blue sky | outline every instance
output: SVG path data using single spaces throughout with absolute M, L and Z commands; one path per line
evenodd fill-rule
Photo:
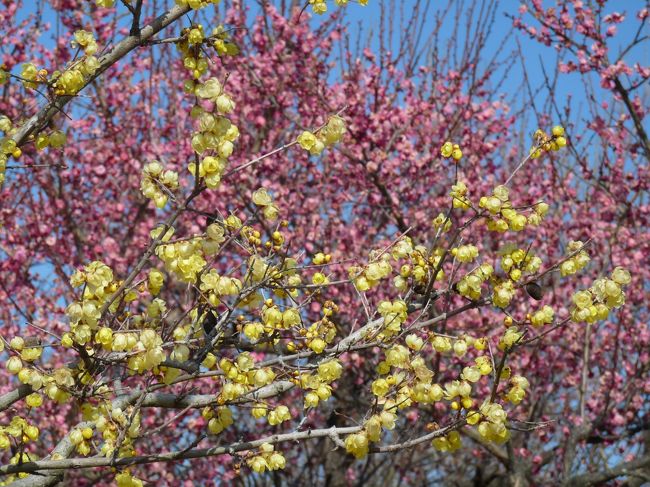
M 487 42 L 486 54 L 503 47 L 504 53 L 516 51 L 519 47 L 526 58 L 525 66 L 529 79 L 534 90 L 544 84 L 544 69 L 550 76 L 554 71 L 557 59 L 553 48 L 544 46 L 531 39 L 519 30 L 508 36 L 513 22 L 506 15 L 517 15 L 520 2 L 515 0 L 504 0 L 497 3 L 494 28 Z M 616 57 L 620 51 L 633 37 L 639 22 L 635 17 L 638 10 L 644 6 L 641 0 L 617 0 L 608 2 L 604 14 L 615 11 L 627 13 L 626 18 L 618 27 L 618 32 L 612 44 L 614 48 L 610 54 L 610 58 Z M 389 0 L 370 0 L 370 5 L 365 7 L 352 3 L 348 4 L 346 16 L 350 24 L 350 31 L 354 34 L 362 29 L 367 33 L 372 29 L 375 33 L 380 23 L 380 13 L 379 4 L 389 5 Z M 564 74 L 556 87 L 555 98 L 561 108 L 570 97 L 572 106 L 576 108 L 586 105 L 587 101 L 580 74 Z M 521 88 L 524 74 L 521 62 L 517 62 L 507 74 L 502 90 L 507 93 L 513 93 Z M 645 43 L 628 52 L 625 58 L 630 65 L 638 62 L 646 66 L 650 65 L 650 54 Z M 458 7 L 462 16 L 467 16 L 469 1 L 456 0 L 452 2 L 454 8 Z M 442 29 L 443 36 L 448 38 L 454 34 L 454 24 L 451 20 L 452 14 L 449 21 L 444 23 Z M 416 0 L 403 0 L 404 10 L 409 15 L 416 4 Z M 444 1 L 431 1 L 431 12 L 435 12 L 436 8 L 441 9 L 448 3 Z M 429 14 L 426 24 L 431 30 L 434 26 L 434 16 Z M 541 103 L 547 94 L 542 90 L 535 99 L 536 103 Z M 530 21 L 532 25 L 538 25 L 528 13 L 524 18 Z M 594 84 L 598 93 L 603 93 L 596 78 Z M 545 1 L 544 5 L 548 7 L 553 6 L 556 2 Z M 479 0 L 479 4 L 483 1 L 486 6 L 489 0 Z M 399 26 L 399 17 L 394 23 Z M 462 31 L 461 37 L 466 33 Z
M 486 55 L 501 48 L 504 55 L 520 48 L 526 58 L 526 68 L 533 90 L 543 85 L 544 69 L 551 74 L 554 70 L 557 60 L 553 49 L 539 44 L 518 31 L 508 37 L 512 22 L 506 15 L 516 15 L 520 2 L 516 0 L 503 0 L 496 3 L 496 13 L 493 31 L 487 41 Z M 382 4 L 388 8 L 392 2 L 398 4 L 398 14 L 393 23 L 394 29 L 399 31 L 400 21 L 399 11 L 401 7 L 406 15 L 410 15 L 416 4 L 416 0 L 369 0 L 369 5 L 364 7 L 352 0 L 345 9 L 345 22 L 353 39 L 360 35 L 364 38 L 370 37 L 373 48 L 379 49 L 379 31 Z M 638 22 L 635 18 L 636 13 L 642 6 L 643 2 L 639 0 L 616 0 L 608 2 L 605 13 L 615 11 L 627 13 L 625 21 L 617 27 L 619 31 L 614 42 L 614 50 L 610 57 L 619 53 L 620 47 L 633 37 Z M 579 74 L 564 75 L 556 88 L 555 97 L 561 108 L 569 97 L 575 109 L 587 103 Z M 454 35 L 454 26 L 453 17 L 458 13 L 463 18 L 469 14 L 471 1 L 451 0 L 452 7 L 441 29 L 442 42 Z M 523 68 L 519 60 L 510 69 L 501 88 L 506 93 L 511 94 L 520 90 L 524 76 Z M 429 0 L 431 6 L 426 16 L 424 34 L 433 29 L 435 24 L 435 13 L 445 11 L 447 2 L 440 0 Z M 646 66 L 650 64 L 650 54 L 642 45 L 631 51 L 626 55 L 629 65 L 638 62 Z M 25 1 L 18 18 L 23 18 L 30 13 L 34 13 L 34 2 Z M 330 11 L 322 16 L 313 16 L 310 22 L 316 24 L 338 9 L 334 4 L 333 0 L 329 0 Z M 41 17 L 45 22 L 56 23 L 56 16 L 46 5 Z M 39 40 L 45 45 L 53 45 L 51 33 L 44 33 Z M 541 102 L 547 94 L 543 90 L 537 95 L 536 102 Z M 487 0 L 478 0 L 477 5 L 485 7 L 493 2 Z M 253 11 L 258 11 L 257 2 L 248 0 Z M 125 10 L 118 0 L 116 4 L 120 12 Z M 455 33 L 464 36 L 463 22 L 461 22 L 461 32 Z M 553 6 L 555 2 L 546 1 L 545 6 Z M 282 0 L 272 0 L 277 6 Z M 528 21 L 533 18 L 528 14 Z M 427 0 L 420 2 L 427 4 Z
M 542 85 L 544 77 L 543 67 L 549 72 L 553 72 L 557 60 L 552 48 L 540 45 L 520 32 L 515 32 L 512 36 L 508 36 L 511 26 L 511 20 L 507 18 L 506 14 L 515 14 L 520 2 L 513 0 L 504 0 L 498 4 L 495 19 L 495 27 L 488 41 L 486 51 L 496 51 L 503 47 L 505 53 L 521 48 L 526 57 L 526 70 L 531 80 L 533 90 Z M 359 34 L 366 35 L 373 33 L 371 45 L 377 50 L 379 44 L 377 33 L 380 23 L 380 0 L 370 0 L 368 7 L 362 7 L 351 1 L 346 10 L 346 20 L 353 38 Z M 559 106 L 563 107 L 570 98 L 574 111 L 588 104 L 580 74 L 563 75 L 554 95 Z M 609 3 L 615 6 L 616 10 L 627 13 L 627 18 L 619 27 L 619 35 L 614 45 L 613 56 L 634 35 L 637 22 L 634 18 L 636 12 L 644 3 L 640 0 L 616 0 Z M 504 92 L 510 94 L 516 93 L 521 88 L 525 70 L 519 61 L 512 66 L 500 88 Z M 650 65 L 650 54 L 640 46 L 626 55 L 629 64 L 640 63 L 646 66 Z M 47 291 L 47 282 L 52 276 L 51 268 L 46 264 L 34 267 L 33 272 L 41 276 L 43 289 Z M 454 34 L 454 23 L 450 21 L 443 24 L 442 32 L 443 36 L 449 38 Z M 26 0 L 19 18 L 24 18 L 28 15 L 36 2 Z M 416 0 L 395 0 L 402 3 L 405 12 L 410 12 L 416 4 Z M 43 13 L 43 19 L 47 22 L 56 23 L 56 18 L 52 11 L 46 9 Z M 41 36 L 40 41 L 47 46 L 52 46 L 52 38 L 49 33 Z M 532 132 L 536 126 L 531 109 L 527 129 Z M 425 23 L 425 30 L 434 28 L 434 18 L 431 14 Z M 543 90 L 537 96 L 535 101 L 539 103 L 547 96 Z M 316 16 L 310 21 L 314 23 L 321 22 L 325 17 Z M 447 3 L 441 0 L 432 0 L 431 5 L 441 5 Z M 471 3 L 458 0 L 454 5 L 459 6 Z M 602 93 L 596 80 L 595 80 L 596 93 Z M 399 28 L 399 19 L 395 19 L 395 29 Z M 461 16 L 468 11 L 461 8 Z M 479 3 L 483 1 L 487 4 L 489 0 L 478 0 Z M 124 6 L 119 6 L 121 11 L 125 10 Z M 386 0 L 384 4 L 390 3 Z
M 518 31 L 508 36 L 511 29 L 511 20 L 506 16 L 517 13 L 519 2 L 514 0 L 504 0 L 497 4 L 493 30 L 487 42 L 486 55 L 503 48 L 502 56 L 519 48 L 526 56 L 525 68 L 528 74 L 533 90 L 543 85 L 543 68 L 552 74 L 557 60 L 553 49 L 539 44 Z M 391 2 L 387 0 L 370 0 L 369 5 L 363 8 L 352 0 L 345 9 L 345 22 L 353 39 L 360 35 L 364 38 L 370 37 L 372 47 L 377 51 L 379 46 L 379 31 L 381 12 L 381 5 L 389 6 Z M 583 87 L 583 82 L 578 74 L 569 74 L 562 77 L 554 95 L 558 105 L 562 108 L 570 98 L 574 111 L 582 108 L 583 114 L 588 102 Z M 638 22 L 635 18 L 636 12 L 643 4 L 638 0 L 617 0 L 609 3 L 614 5 L 617 11 L 627 13 L 626 19 L 619 27 L 619 34 L 616 38 L 613 55 L 634 35 Z M 456 34 L 462 38 L 465 33 L 461 24 L 461 32 L 454 32 L 455 26 L 453 20 L 456 11 L 462 18 L 469 14 L 469 2 L 457 1 L 452 2 L 453 8 L 443 25 L 441 32 L 442 42 Z M 524 78 L 524 68 L 519 60 L 507 72 L 500 90 L 508 94 L 522 93 L 520 89 Z M 650 64 L 650 54 L 640 46 L 628 53 L 627 58 L 629 65 L 638 62 L 646 66 Z M 434 12 L 443 10 L 447 2 L 431 0 L 431 8 L 424 24 L 424 35 L 435 27 Z M 532 132 L 537 126 L 532 106 L 525 122 L 527 132 Z M 25 1 L 19 15 L 20 20 L 34 11 L 34 2 Z M 56 22 L 56 14 L 46 7 L 42 14 L 42 19 L 54 26 Z M 408 16 L 416 6 L 416 0 L 402 0 L 401 6 Z M 315 16 L 309 21 L 316 25 L 337 9 L 330 0 L 330 12 L 322 16 Z M 52 32 L 45 32 L 39 39 L 45 46 L 53 45 Z M 50 274 L 47 265 L 34 270 L 47 280 Z M 536 103 L 541 103 L 548 94 L 543 90 L 536 96 Z M 399 15 L 393 19 L 393 28 L 398 31 L 400 24 Z M 602 93 L 597 79 L 593 79 L 596 91 Z M 489 5 L 489 0 L 479 0 L 478 5 Z M 336 82 L 337 71 L 334 71 L 330 81 Z M 119 11 L 124 13 L 126 9 L 117 2 Z M 256 2 L 248 0 L 255 10 Z M 615 10 L 611 5 L 605 13 Z M 518 102 L 524 102 L 523 96 Z M 179 31 L 179 24 L 174 28 Z M 545 2 L 550 6 L 553 2 Z M 126 16 L 124 22 L 130 20 Z M 399 46 L 393 46 L 394 50 Z

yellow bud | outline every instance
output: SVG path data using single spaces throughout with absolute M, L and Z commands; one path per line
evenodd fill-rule
M 563 135 L 564 135 L 565 131 L 563 127 L 558 125 L 552 128 L 552 133 L 555 137 L 559 137 Z

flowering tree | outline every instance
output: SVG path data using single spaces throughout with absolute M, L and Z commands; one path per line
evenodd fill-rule
M 530 98 L 517 108 L 499 93 L 501 67 L 512 59 L 507 52 L 488 53 L 497 6 L 483 1 L 456 12 L 454 2 L 433 12 L 416 0 L 397 35 L 398 11 L 376 1 L 365 8 L 382 9 L 380 34 L 355 47 L 338 9 L 348 1 L 270 2 L 179 0 L 171 7 L 158 2 L 53 0 L 28 3 L 2 1 L 1 140 L 0 318 L 5 369 L 0 386 L 0 442 L 3 480 L 14 485 L 166 484 L 417 484 L 592 485 L 620 479 L 639 486 L 650 476 L 649 391 L 648 268 L 634 264 L 648 261 L 648 142 L 640 90 L 650 75 L 650 67 L 630 66 L 626 56 L 647 39 L 647 8 L 635 13 L 636 36 L 614 56 L 615 27 L 625 17 L 606 3 L 562 2 L 554 9 L 533 1 L 512 18 L 514 28 L 559 53 L 558 71 L 543 81 L 549 99 L 542 110 Z M 587 121 L 561 106 L 553 88 L 577 69 L 593 102 Z M 516 123 L 527 112 L 535 112 L 540 127 L 531 138 L 519 136 Z M 443 29 L 452 24 L 457 35 L 445 39 Z

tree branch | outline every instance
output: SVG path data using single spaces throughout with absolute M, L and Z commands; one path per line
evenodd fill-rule
M 80 91 L 90 84 L 109 68 L 133 50 L 144 44 L 152 37 L 163 29 L 177 20 L 191 9 L 187 6 L 175 6 L 168 11 L 158 17 L 145 27 L 141 29 L 138 36 L 131 35 L 123 39 L 110 51 L 99 59 L 99 66 L 95 73 L 87 79 Z M 36 134 L 52 120 L 75 96 L 64 95 L 55 97 L 44 106 L 33 116 L 12 136 L 18 146 L 24 145 L 30 135 Z
M 612 468 L 605 471 L 591 473 L 575 476 L 568 480 L 567 485 L 580 487 L 585 486 L 600 485 L 605 482 L 623 476 L 627 476 L 633 473 L 633 471 L 650 466 L 650 454 L 646 454 L 646 455 L 631 461 L 622 463 Z
M 0 412 L 4 411 L 10 407 L 14 403 L 24 398 L 33 392 L 32 386 L 23 384 L 17 388 L 1 396 L 0 397 Z

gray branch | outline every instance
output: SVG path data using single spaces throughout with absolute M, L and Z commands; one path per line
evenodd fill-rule
M 356 433 L 362 430 L 363 426 L 352 426 L 350 427 L 334 427 L 272 435 L 261 439 L 247 442 L 239 442 L 224 446 L 186 450 L 163 453 L 120 458 L 112 462 L 111 458 L 102 457 L 78 458 L 59 460 L 44 460 L 33 462 L 27 462 L 20 465 L 7 465 L 0 467 L 0 474 L 9 474 L 23 472 L 35 472 L 45 470 L 60 470 L 109 466 L 122 467 L 131 465 L 158 462 L 166 462 L 189 459 L 201 458 L 226 454 L 232 455 L 237 452 L 253 450 L 265 443 L 274 444 L 327 437 L 331 438 Z M 460 426 L 465 422 L 461 421 L 401 444 L 374 447 L 371 451 L 379 453 L 409 448 L 443 435 Z
M 138 36 L 130 35 L 119 42 L 114 48 L 99 59 L 99 66 L 96 72 L 87 79 L 82 89 L 89 85 L 104 72 L 133 50 L 142 45 L 163 29 L 177 20 L 191 9 L 187 6 L 175 6 L 141 29 Z M 37 133 L 44 127 L 58 114 L 62 112 L 64 108 L 75 96 L 58 96 L 48 102 L 12 136 L 18 146 L 22 146 L 28 139 L 30 135 Z
M 12 404 L 24 398 L 33 392 L 32 386 L 23 384 L 17 388 L 1 396 L 0 397 L 0 412 L 4 411 L 9 408 Z
M 569 479 L 566 485 L 582 487 L 601 485 L 605 482 L 619 477 L 632 475 L 634 471 L 650 466 L 650 454 L 646 454 L 646 455 L 628 462 L 624 462 L 610 469 L 604 471 L 596 472 L 575 476 Z

